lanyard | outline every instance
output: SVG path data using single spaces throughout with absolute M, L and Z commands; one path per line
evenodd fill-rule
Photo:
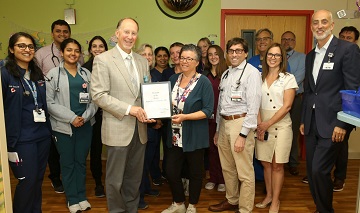
M 24 79 L 25 81 L 27 85 L 28 85 L 31 92 L 33 96 L 36 109 L 38 109 L 37 94 L 37 92 L 35 84 L 33 81 L 31 81 L 32 85 L 31 87 L 27 79 L 25 77 Z
M 295 51 L 293 50 L 294 51 L 290 54 L 287 54 L 287 59 L 288 59 L 293 55 Z
M 184 98 L 186 91 L 191 85 L 195 79 L 196 75 L 196 72 L 189 82 L 186 87 L 185 87 L 183 92 L 179 98 L 179 93 L 180 85 L 183 77 L 183 73 L 181 76 L 181 79 L 180 79 L 177 91 L 176 100 L 177 98 L 177 108 L 181 99 L 182 100 Z

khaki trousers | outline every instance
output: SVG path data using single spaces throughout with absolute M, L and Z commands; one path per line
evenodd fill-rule
M 220 122 L 218 144 L 220 160 L 226 187 L 226 197 L 229 203 L 234 205 L 239 203 L 239 211 L 242 213 L 251 213 L 253 209 L 255 193 L 255 177 L 253 165 L 253 159 L 255 140 L 253 131 L 250 131 L 247 137 L 244 150 L 238 153 L 234 152 L 234 146 L 236 138 L 239 136 L 244 118 L 241 118 L 233 120 L 226 120 L 221 118 Z

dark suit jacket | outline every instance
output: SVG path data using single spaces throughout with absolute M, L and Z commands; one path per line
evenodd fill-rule
M 337 119 L 337 112 L 342 111 L 342 103 L 340 90 L 356 90 L 360 84 L 360 56 L 359 47 L 356 45 L 346 41 L 340 40 L 334 36 L 328 48 L 320 68 L 316 84 L 315 84 L 312 72 L 316 53 L 314 49 L 307 54 L 306 58 L 304 88 L 302 112 L 302 122 L 304 125 L 306 136 L 309 132 L 313 108 L 314 103 L 315 105 L 315 117 L 319 135 L 324 138 L 331 138 L 335 126 L 348 130 L 352 128 L 352 126 Z M 323 70 L 323 64 L 329 61 L 329 53 L 333 53 L 333 57 L 330 58 L 330 62 L 335 63 L 332 70 Z

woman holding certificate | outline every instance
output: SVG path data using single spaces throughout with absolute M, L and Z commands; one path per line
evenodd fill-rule
M 167 142 L 168 150 L 166 171 L 173 198 L 173 202 L 168 209 L 166 209 L 161 213 L 180 212 L 196 212 L 196 205 L 198 202 L 202 185 L 203 169 L 203 164 L 198 162 L 203 162 L 204 153 L 204 149 L 209 147 L 209 141 L 208 118 L 210 118 L 213 111 L 214 95 L 212 91 L 212 86 L 207 77 L 196 72 L 196 68 L 201 60 L 201 51 L 195 45 L 189 44 L 183 46 L 180 52 L 180 66 L 183 72 L 182 73 L 173 75 L 170 79 L 172 88 L 172 101 L 173 113 L 169 135 Z M 190 180 L 189 185 L 189 205 L 186 211 L 184 190 L 181 178 L 181 171 L 184 162 L 188 163 Z

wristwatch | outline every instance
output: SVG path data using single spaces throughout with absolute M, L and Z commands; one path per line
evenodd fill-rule
M 239 132 L 239 136 L 244 137 L 242 138 L 247 138 L 247 135 L 240 133 Z

